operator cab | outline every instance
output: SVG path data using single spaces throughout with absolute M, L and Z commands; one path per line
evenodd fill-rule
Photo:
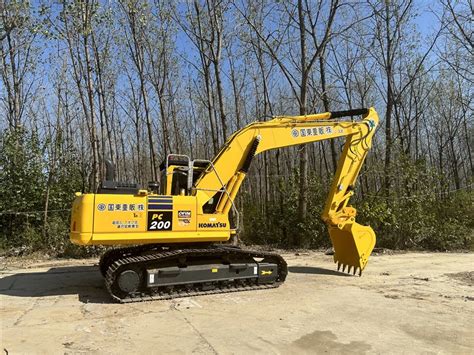
M 192 194 L 192 187 L 203 171 L 209 166 L 210 162 L 206 160 L 191 160 L 188 156 L 184 155 L 170 154 L 166 158 L 160 165 L 160 177 L 161 195 L 177 195 L 186 196 Z
M 192 160 L 186 155 L 171 154 L 167 156 L 160 166 L 160 194 L 169 196 L 171 195 L 188 196 L 193 194 L 193 187 L 203 172 L 210 166 L 211 162 L 207 160 L 198 159 Z M 214 213 L 223 191 L 218 191 L 215 196 L 211 197 L 203 207 L 204 213 Z
M 211 162 L 207 160 L 202 160 L 198 159 L 192 160 L 186 155 L 170 154 L 166 158 L 160 165 L 160 182 L 152 181 L 148 183 L 148 191 L 153 194 L 162 195 L 188 196 L 192 194 L 192 187 Z M 106 179 L 100 185 L 97 190 L 97 194 L 137 194 L 142 187 L 136 183 L 115 181 L 115 167 L 111 160 L 105 160 L 106 170 Z

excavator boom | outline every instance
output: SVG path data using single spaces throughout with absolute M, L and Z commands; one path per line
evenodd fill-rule
M 376 111 L 371 108 L 303 116 L 279 117 L 267 122 L 254 122 L 231 136 L 212 163 L 212 167 L 207 170 L 196 183 L 195 189 L 198 202 L 203 204 L 215 195 L 224 180 L 230 182 L 227 186 L 230 194 L 222 196 L 220 205 L 230 206 L 229 201 L 234 199 L 247 172 L 250 159 L 255 155 L 268 150 L 341 137 L 345 136 L 346 140 L 321 218 L 326 222 L 335 252 L 334 261 L 344 270 L 361 273 L 364 268 L 375 245 L 375 234 L 370 227 L 361 225 L 355 222 L 356 210 L 347 204 L 353 194 L 356 180 L 371 144 L 373 135 L 379 121 Z M 363 115 L 363 119 L 359 121 L 336 120 L 340 118 L 353 115 Z

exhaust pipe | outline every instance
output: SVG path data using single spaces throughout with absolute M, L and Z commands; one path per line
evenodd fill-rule
M 106 181 L 114 181 L 115 177 L 115 167 L 112 161 L 108 159 L 105 159 L 106 172 L 105 173 Z

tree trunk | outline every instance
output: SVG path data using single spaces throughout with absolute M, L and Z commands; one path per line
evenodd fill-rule
M 298 0 L 298 14 L 299 20 L 301 60 L 301 81 L 300 85 L 299 112 L 300 115 L 306 115 L 307 89 L 307 85 L 308 75 L 306 62 L 305 23 L 302 0 Z M 307 216 L 307 207 L 308 199 L 307 201 L 308 187 L 308 166 L 307 161 L 308 157 L 306 145 L 301 145 L 299 148 L 299 186 L 298 209 L 301 224 L 303 225 Z M 294 242 L 295 246 L 299 246 L 301 242 L 301 237 L 299 233 L 295 233 Z
M 325 62 L 325 51 L 323 50 L 319 58 L 320 70 L 321 83 L 322 97 L 324 108 L 326 112 L 330 112 L 330 104 L 326 85 Z M 335 173 L 337 169 L 337 155 L 335 147 L 335 143 L 334 139 L 329 140 L 330 145 L 331 155 L 331 160 L 333 169 L 333 173 Z
M 99 153 L 98 139 L 96 131 L 96 124 L 94 102 L 94 89 L 92 81 L 92 66 L 90 58 L 89 51 L 88 36 L 84 35 L 83 41 L 86 69 L 86 74 L 87 95 L 89 103 L 90 117 L 91 146 L 93 158 L 92 183 L 92 187 L 93 191 L 96 191 L 101 175 Z

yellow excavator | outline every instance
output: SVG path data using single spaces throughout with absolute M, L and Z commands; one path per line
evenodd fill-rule
M 77 193 L 72 208 L 70 238 L 73 243 L 81 245 L 129 245 L 121 248 L 109 249 L 102 257 L 99 264 L 108 291 L 113 299 L 122 302 L 129 302 L 277 287 L 284 282 L 287 275 L 287 265 L 284 259 L 276 253 L 243 249 L 227 243 L 238 230 L 240 221 L 235 199 L 255 155 L 268 150 L 342 137 L 346 140 L 322 216 L 327 226 L 334 249 L 334 260 L 342 270 L 361 274 L 375 245 L 375 234 L 371 227 L 358 224 L 355 220 L 357 210 L 348 204 L 354 192 L 355 182 L 368 151 L 379 120 L 375 110 L 371 108 L 296 116 L 279 116 L 269 121 L 252 123 L 234 133 L 213 160 L 192 159 L 184 155 L 169 154 L 160 167 L 160 182 L 151 182 L 145 189 L 135 183 L 115 181 L 113 163 L 106 162 L 106 178 L 95 193 Z

